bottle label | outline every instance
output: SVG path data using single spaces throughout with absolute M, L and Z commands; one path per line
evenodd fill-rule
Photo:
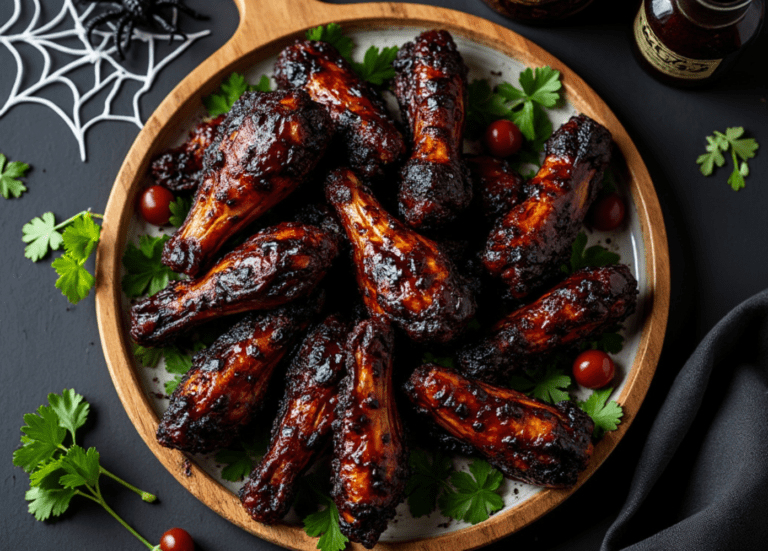
M 681 79 L 703 79 L 711 76 L 722 60 L 701 60 L 689 58 L 678 54 L 667 48 L 655 34 L 648 23 L 646 15 L 645 2 L 642 2 L 634 24 L 634 37 L 639 50 L 643 56 L 654 68 L 667 75 Z

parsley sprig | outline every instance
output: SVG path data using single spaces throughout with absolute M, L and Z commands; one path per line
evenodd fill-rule
M 166 235 L 155 237 L 147 235 L 141 235 L 138 248 L 133 244 L 128 244 L 123 256 L 123 264 L 127 272 L 122 280 L 122 289 L 129 298 L 136 298 L 147 294 L 151 296 L 165 288 L 171 280 L 177 280 L 181 277 L 161 262 L 161 257 L 164 244 L 170 237 Z
M 552 404 L 562 401 L 571 399 L 567 389 L 572 385 L 572 378 L 565 374 L 565 368 L 561 367 L 564 362 L 556 360 L 545 366 L 525 371 L 525 376 L 517 375 L 510 378 L 509 387 L 532 396 L 537 399 Z
M 323 551 L 342 551 L 349 540 L 340 530 L 340 522 L 338 509 L 332 498 L 321 491 L 312 477 L 305 477 L 304 480 L 321 508 L 303 519 L 304 531 L 311 537 L 319 537 L 317 548 Z
M 623 415 L 623 409 L 616 401 L 607 401 L 613 391 L 611 387 L 600 390 L 596 390 L 589 396 L 587 400 L 577 402 L 577 405 L 593 419 L 595 425 L 593 435 L 595 439 L 601 438 L 606 431 L 613 431 L 617 429 Z
M 453 471 L 453 464 L 451 458 L 437 451 L 431 459 L 428 452 L 422 449 L 413 449 L 409 456 L 409 465 L 412 473 L 407 483 L 405 491 L 408 505 L 411 515 L 416 518 L 429 514 L 436 509 L 438 496 L 445 490 L 451 489 L 446 481 Z
M 494 90 L 487 79 L 474 80 L 468 87 L 467 135 L 473 138 L 479 137 L 488 125 L 498 119 L 508 119 L 516 124 L 527 141 L 525 148 L 519 155 L 520 161 L 538 164 L 538 154 L 543 148 L 545 142 L 551 136 L 553 128 L 545 109 L 555 108 L 561 101 L 562 95 L 560 91 L 562 87 L 559 70 L 546 66 L 533 69 L 527 68 L 519 76 L 519 89 L 508 82 L 501 82 Z
M 28 189 L 19 178 L 24 177 L 30 166 L 25 163 L 17 161 L 7 163 L 7 159 L 4 154 L 0 154 L 0 193 L 5 199 L 16 198 L 20 197 Z
M 619 262 L 621 256 L 616 253 L 609 251 L 600 245 L 596 245 L 586 248 L 588 238 L 584 232 L 580 232 L 577 236 L 572 246 L 572 252 L 570 261 L 568 265 L 563 264 L 560 270 L 568 275 L 582 268 L 589 267 L 601 267 L 611 265 Z
M 215 455 L 215 460 L 224 465 L 222 471 L 221 475 L 223 479 L 233 482 L 237 482 L 241 480 L 251 472 L 266 453 L 270 438 L 269 431 L 265 431 L 249 439 L 241 439 L 239 442 L 239 447 L 234 447 L 221 450 Z
M 182 226 L 193 204 L 193 198 L 186 196 L 179 196 L 169 204 L 169 209 L 171 214 L 169 218 L 169 223 L 178 228 Z
M 100 476 L 105 475 L 139 495 L 144 502 L 155 502 L 156 496 L 141 490 L 121 479 L 100 465 L 100 453 L 93 447 L 86 449 L 76 444 L 76 431 L 86 423 L 90 407 L 83 397 L 71 389 L 66 389 L 60 394 L 48 394 L 48 405 L 42 405 L 33 413 L 24 415 L 24 424 L 21 428 L 21 446 L 13 453 L 13 463 L 27 472 L 30 477 L 30 488 L 25 495 L 30 513 L 39 521 L 63 514 L 69 507 L 71 500 L 76 496 L 81 496 L 100 505 L 132 534 L 151 550 L 157 549 L 130 526 L 106 503 L 100 487 Z
M 53 212 L 48 212 L 24 225 L 22 229 L 22 241 L 26 243 L 25 256 L 34 262 L 41 260 L 52 250 L 58 250 L 63 244 L 65 253 L 51 263 L 59 276 L 55 285 L 71 303 L 76 304 L 88 295 L 95 282 L 94 277 L 86 269 L 84 265 L 99 242 L 101 228 L 93 218 L 104 218 L 99 214 L 83 211 L 57 225 Z
M 503 479 L 502 473 L 483 460 L 474 460 L 469 466 L 470 473 L 455 471 L 450 474 L 449 480 L 454 489 L 449 489 L 440 496 L 438 501 L 442 514 L 458 520 L 463 520 L 474 525 L 488 519 L 490 514 L 503 508 L 504 502 L 498 492 Z
M 336 23 L 331 23 L 325 26 L 319 26 L 306 31 L 305 36 L 307 40 L 322 41 L 330 44 L 335 47 L 344 59 L 351 63 L 352 61 L 351 57 L 354 46 L 352 39 L 343 34 L 342 27 Z
M 271 86 L 270 79 L 264 74 L 256 85 L 249 84 L 243 75 L 235 72 L 233 73 L 223 82 L 218 90 L 210 95 L 203 98 L 203 103 L 210 117 L 214 117 L 228 113 L 236 101 L 247 91 L 257 91 L 266 92 L 271 91 Z
M 726 163 L 723 153 L 730 151 L 734 168 L 727 182 L 735 192 L 745 187 L 745 177 L 749 175 L 749 169 L 747 161 L 755 156 L 755 152 L 759 146 L 755 139 L 749 138 L 742 138 L 744 131 L 744 127 L 729 127 L 724 134 L 716 130 L 711 136 L 706 137 L 707 142 L 706 153 L 699 156 L 696 161 L 703 175 L 708 176 L 714 172 L 714 166 L 721 167 Z

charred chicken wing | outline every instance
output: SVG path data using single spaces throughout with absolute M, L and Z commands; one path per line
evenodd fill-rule
M 209 262 L 228 239 L 286 197 L 304 180 L 323 154 L 330 138 L 331 124 L 327 112 L 300 90 L 263 93 L 257 92 L 245 93 L 235 104 L 221 125 L 215 140 L 205 154 L 204 173 L 192 208 L 183 225 L 164 246 L 162 261 L 175 271 L 194 276 Z
M 466 379 L 453 370 L 432 364 L 417 367 L 405 385 L 405 391 L 419 412 L 427 416 L 454 437 L 471 446 L 507 477 L 532 484 L 556 488 L 569 487 L 576 483 L 579 473 L 585 468 L 593 450 L 591 436 L 594 426 L 592 419 L 572 402 L 564 401 L 554 406 L 540 402 L 516 391 Z
M 462 372 L 471 378 L 493 381 L 506 376 L 516 369 L 526 367 L 533 355 L 550 352 L 578 342 L 591 335 L 598 334 L 622 321 L 634 311 L 638 292 L 637 281 L 626 265 L 614 265 L 600 268 L 585 268 L 574 273 L 535 302 L 517 310 L 497 323 L 486 338 L 476 345 L 466 348 L 459 353 L 459 361 Z
M 353 541 L 361 543 L 368 548 L 373 547 L 395 513 L 395 508 L 403 500 L 405 486 L 409 473 L 403 430 L 394 399 L 392 380 L 394 335 L 390 327 L 380 321 L 366 320 L 357 325 L 349 339 L 347 374 L 343 381 L 338 410 L 338 427 L 334 427 L 333 496 L 339 511 L 341 532 Z
M 520 174 L 511 168 L 509 164 L 504 160 L 488 156 L 476 156 L 465 158 L 471 174 L 475 192 L 480 197 L 483 213 L 492 220 L 505 214 L 520 202 L 523 195 L 524 179 Z
M 338 252 L 338 237 L 315 226 L 294 223 L 281 223 L 258 233 L 228 254 L 200 278 L 172 282 L 168 287 L 134 305 L 131 310 L 131 336 L 140 345 L 156 345 L 172 339 L 191 328 L 212 318 L 252 310 L 264 310 L 273 308 L 309 294 L 326 274 Z
M 369 85 L 359 77 L 333 46 L 325 42 L 298 41 L 281 52 L 275 67 L 275 79 L 282 88 L 300 88 L 306 91 L 312 99 L 326 107 L 335 125 L 339 146 L 345 150 L 347 163 L 360 173 L 370 178 L 380 176 L 384 167 L 395 162 L 405 154 L 405 142 L 386 112 L 383 102 Z
M 410 226 L 417 229 L 438 227 L 454 219 L 458 213 L 468 206 L 472 197 L 472 190 L 467 169 L 461 158 L 467 97 L 467 69 L 450 34 L 446 31 L 431 30 L 423 33 L 401 48 L 394 63 L 396 72 L 394 90 L 401 108 L 409 123 L 412 146 L 411 156 L 401 171 L 401 184 L 398 197 L 400 214 Z
M 346 370 L 346 339 L 350 328 L 336 316 L 330 316 L 308 335 L 287 374 L 287 390 L 272 431 L 272 439 L 268 450 L 240 491 L 241 502 L 252 518 L 262 523 L 273 524 L 283 517 L 291 507 L 297 482 L 318 451 L 322 449 L 330 436 L 338 398 L 338 385 Z
M 353 259 L 358 285 L 371 317 L 383 317 L 403 329 L 413 340 L 447 342 L 459 334 L 474 315 L 475 303 L 471 292 L 446 255 L 435 242 L 418 234 L 387 213 L 350 169 L 340 169 L 330 174 L 326 184 L 326 197 L 337 212 L 352 245 Z
M 193 365 L 171 396 L 170 403 L 160 422 L 156 437 L 161 445 L 192 453 L 207 453 L 231 444 L 244 426 L 248 424 L 259 409 L 266 394 L 271 376 L 297 335 L 307 327 L 311 318 L 320 308 L 322 301 L 311 298 L 299 304 L 294 303 L 266 313 L 251 313 L 214 342 L 210 347 L 199 352 L 193 357 Z
M 583 114 L 572 118 L 552 135 L 546 145 L 546 156 L 541 168 L 528 185 L 530 196 L 526 201 L 511 210 L 497 222 L 488 239 L 482 256 L 483 264 L 489 273 L 502 279 L 513 297 L 522 298 L 551 279 L 550 274 L 556 274 L 558 266 L 569 256 L 572 244 L 581 227 L 588 209 L 600 189 L 604 171 L 610 159 L 612 141 L 609 131 Z
M 180 146 L 164 153 L 153 160 L 151 167 L 151 176 L 155 183 L 174 191 L 194 191 L 197 187 L 202 176 L 203 162 L 205 151 L 213 142 L 220 124 L 224 119 L 224 114 L 215 118 L 201 122 L 190 133 L 186 141 Z

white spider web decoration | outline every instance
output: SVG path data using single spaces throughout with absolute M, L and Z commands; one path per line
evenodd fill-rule
M 22 32 L 15 34 L 6 34 L 19 20 L 22 14 L 22 0 L 14 0 L 14 11 L 10 19 L 0 27 L 0 44 L 4 45 L 15 59 L 17 70 L 10 94 L 0 109 L 0 118 L 16 105 L 23 103 L 37 103 L 49 107 L 68 125 L 78 143 L 82 162 L 86 160 L 85 135 L 89 128 L 102 121 L 120 121 L 134 123 L 139 129 L 143 127 L 140 109 L 140 99 L 151 87 L 160 71 L 177 57 L 198 39 L 209 34 L 210 29 L 191 34 L 185 39 L 177 35 L 156 34 L 134 29 L 131 39 L 145 43 L 147 50 L 146 72 L 141 74 L 129 71 L 115 59 L 117 49 L 112 38 L 113 32 L 94 30 L 93 35 L 96 48 L 87 40 L 84 22 L 96 6 L 92 4 L 81 13 L 77 12 L 72 0 L 65 0 L 58 14 L 49 21 L 40 25 L 41 11 L 40 0 L 25 0 L 25 5 L 34 4 L 34 12 L 30 21 Z M 26 44 L 36 49 L 43 56 L 43 68 L 39 78 L 24 89 L 22 87 L 25 66 L 18 48 L 19 44 Z M 63 84 L 71 90 L 74 99 L 71 114 L 38 93 L 55 83 Z M 115 114 L 112 103 L 126 82 L 137 82 L 141 87 L 133 94 L 131 115 Z M 83 105 L 104 90 L 109 90 L 100 113 L 87 120 L 82 113 Z M 93 83 L 85 90 L 69 77 L 74 70 L 92 65 Z M 156 40 L 182 42 L 175 48 L 156 62 Z M 74 56 L 74 60 L 52 71 L 51 50 Z M 74 27 L 62 30 L 56 29 L 70 17 L 74 22 Z M 82 47 L 72 47 L 67 45 L 73 38 L 78 39 Z

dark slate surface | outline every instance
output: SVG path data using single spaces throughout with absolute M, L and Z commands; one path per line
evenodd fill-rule
M 766 208 L 768 202 L 768 157 L 762 149 L 750 164 L 752 171 L 745 189 L 735 194 L 726 184 L 727 171 L 708 179 L 701 176 L 694 161 L 703 150 L 704 135 L 740 124 L 768 148 L 768 76 L 764 55 L 768 45 L 766 32 L 744 56 L 729 77 L 712 88 L 700 91 L 683 91 L 665 87 L 645 75 L 630 56 L 629 28 L 638 2 L 597 1 L 589 10 L 557 27 L 527 27 L 504 20 L 478 0 L 427 1 L 475 14 L 506 26 L 533 40 L 569 65 L 603 97 L 629 131 L 647 163 L 662 204 L 669 237 L 673 278 L 673 297 L 667 341 L 657 375 L 647 399 L 627 437 L 596 475 L 564 505 L 523 531 L 494 546 L 498 550 L 513 545 L 529 550 L 596 549 L 625 497 L 645 434 L 676 373 L 702 336 L 733 306 L 764 288 L 768 280 Z M 48 259 L 35 265 L 24 258 L 20 227 L 32 218 L 52 209 L 60 220 L 87 207 L 102 213 L 113 179 L 138 130 L 125 122 L 96 124 L 87 137 L 89 162 L 81 163 L 76 143 L 63 123 L 45 107 L 23 104 L 0 118 L 0 150 L 12 160 L 22 160 L 34 166 L 26 180 L 30 191 L 17 201 L 0 200 L 0 230 L 4 236 L 0 266 L 0 358 L 2 419 L 0 426 L 1 549 L 138 549 L 142 546 L 95 505 L 79 499 L 67 514 L 55 522 L 37 523 L 26 511 L 27 475 L 10 464 L 24 414 L 44 402 L 46 393 L 73 386 L 91 402 L 93 414 L 83 441 L 100 449 L 104 464 L 118 475 L 160 496 L 160 502 L 149 506 L 130 493 L 104 483 L 111 504 L 143 535 L 154 542 L 169 526 L 184 526 L 193 534 L 200 550 L 233 549 L 266 549 L 274 547 L 229 524 L 193 498 L 170 476 L 144 445 L 118 402 L 101 351 L 92 296 L 71 307 L 54 287 L 55 275 Z M 213 27 L 214 34 L 197 42 L 187 53 L 168 67 L 142 101 L 145 118 L 174 85 L 232 34 L 238 21 L 234 3 L 217 2 L 212 21 L 202 24 L 186 21 L 186 29 Z M 0 51 L 0 97 L 5 98 L 16 66 L 5 49 Z M 205 12 L 214 12 L 209 2 L 189 0 L 189 5 Z M 56 0 L 43 0 L 46 15 L 58 11 Z M 3 0 L 0 21 L 8 18 L 11 2 Z M 61 88 L 47 97 L 67 98 Z M 25 59 L 35 60 L 35 52 L 24 51 Z

